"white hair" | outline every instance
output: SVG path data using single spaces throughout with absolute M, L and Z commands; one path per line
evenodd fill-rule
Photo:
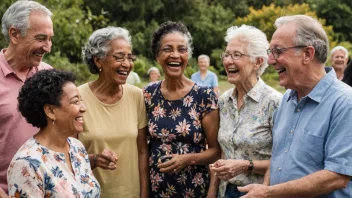
M 278 28 L 283 25 L 290 23 L 293 23 L 297 25 L 295 38 L 294 36 L 293 41 L 296 46 L 297 45 L 309 46 L 313 46 L 315 50 L 314 59 L 321 63 L 326 63 L 329 48 L 329 44 L 327 35 L 322 26 L 317 20 L 309 16 L 303 15 L 294 15 L 292 16 L 283 16 L 275 20 L 275 26 Z
M 203 54 L 198 56 L 198 61 L 201 59 L 205 58 L 209 61 L 207 62 L 210 62 L 210 57 L 207 55 Z
M 47 15 L 50 17 L 52 16 L 52 12 L 47 8 L 39 3 L 38 3 L 34 1 L 17 1 L 8 8 L 4 14 L 2 18 L 2 35 L 3 33 L 5 39 L 8 43 L 10 42 L 10 38 L 8 32 L 10 27 L 14 27 L 18 29 L 20 32 L 22 37 L 25 36 L 30 26 L 29 15 L 34 11 L 38 11 Z
M 156 67 L 152 67 L 148 69 L 147 73 L 149 76 L 151 72 L 154 71 L 156 71 L 160 76 L 160 72 L 158 68 Z
M 225 40 L 228 44 L 232 39 L 237 39 L 247 44 L 246 48 L 247 52 L 245 52 L 249 55 L 251 63 L 254 63 L 257 57 L 263 58 L 263 62 L 259 69 L 256 72 L 257 77 L 260 77 L 268 66 L 267 60 L 268 60 L 267 50 L 269 47 L 269 43 L 268 43 L 266 35 L 260 30 L 252 26 L 246 25 L 241 25 L 240 27 L 236 26 L 233 26 L 227 29 L 227 33 L 225 39 Z
M 339 51 L 343 51 L 345 54 L 345 58 L 348 58 L 348 51 L 345 47 L 341 46 L 337 46 L 332 49 L 330 55 L 331 53 L 331 58 L 333 56 L 335 52 Z

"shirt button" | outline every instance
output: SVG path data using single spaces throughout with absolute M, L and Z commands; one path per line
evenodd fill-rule
M 291 130 L 290 133 L 293 133 L 295 131 Z
M 289 150 L 285 150 L 285 153 L 289 152 L 287 151 Z
M 281 168 L 278 168 L 279 171 L 281 171 Z

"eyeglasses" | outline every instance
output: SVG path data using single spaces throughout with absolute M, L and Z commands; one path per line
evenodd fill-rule
M 169 47 L 165 47 L 161 49 L 160 48 L 159 52 L 165 53 L 167 54 L 176 52 L 175 51 L 173 48 Z M 188 52 L 188 49 L 185 47 L 180 47 L 177 49 L 175 50 L 180 54 L 184 54 Z
M 110 55 L 108 54 L 105 56 L 112 56 L 115 60 L 117 62 L 124 62 L 126 59 L 126 57 L 129 62 L 133 62 L 136 61 L 137 57 L 136 55 L 132 54 L 126 54 L 128 55 L 122 54 L 114 54 Z
M 285 51 L 289 49 L 298 48 L 303 48 L 308 46 L 299 45 L 298 46 L 294 46 L 283 48 L 279 48 L 275 47 L 271 49 L 267 49 L 267 53 L 269 57 L 271 53 L 272 54 L 274 58 L 275 59 L 279 58 L 280 55 Z
M 224 60 L 230 57 L 234 60 L 242 59 L 240 58 L 243 56 L 249 56 L 240 52 L 237 52 L 237 51 L 233 53 L 232 54 L 227 52 L 222 52 L 220 56 L 221 60 Z

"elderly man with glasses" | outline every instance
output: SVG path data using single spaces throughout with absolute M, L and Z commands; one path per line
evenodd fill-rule
M 253 184 L 237 188 L 242 192 L 249 192 L 242 198 L 255 197 L 331 197 L 345 198 L 351 197 L 352 185 L 350 181 L 352 174 L 352 136 L 350 131 L 352 127 L 352 89 L 336 78 L 336 73 L 331 68 L 323 69 L 328 53 L 328 38 L 320 23 L 311 17 L 302 15 L 286 16 L 278 18 L 275 23 L 277 29 L 272 38 L 268 52 L 269 58 L 269 64 L 273 65 L 279 75 L 280 85 L 288 89 L 284 96 L 274 117 L 273 140 L 273 147 L 270 168 L 267 172 L 270 176 L 270 186 Z

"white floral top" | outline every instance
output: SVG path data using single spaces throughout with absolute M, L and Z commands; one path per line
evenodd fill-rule
M 92 173 L 87 153 L 84 147 L 80 141 L 74 138 L 68 138 L 68 142 L 70 146 L 69 153 L 74 173 L 74 175 L 70 170 L 67 165 L 64 154 L 50 150 L 44 147 L 32 137 L 21 147 L 13 158 L 9 166 L 7 179 L 8 181 L 9 196 L 12 197 L 73 197 L 77 198 L 80 197 L 84 198 L 88 197 L 97 198 L 100 196 L 100 186 Z
M 278 106 L 282 94 L 267 85 L 260 78 L 256 84 L 244 97 L 241 109 L 237 109 L 237 99 L 234 93 L 235 88 L 228 90 L 219 97 L 220 119 L 220 126 L 218 136 L 218 140 L 222 149 L 223 153 L 225 159 L 264 160 L 270 159 L 272 147 L 272 129 L 273 125 L 272 120 L 274 112 Z M 263 176 L 256 174 L 241 174 L 229 180 L 229 182 L 240 186 L 242 186 L 253 183 L 263 183 Z M 221 181 L 219 191 L 220 195 L 223 196 L 226 189 L 227 181 Z

